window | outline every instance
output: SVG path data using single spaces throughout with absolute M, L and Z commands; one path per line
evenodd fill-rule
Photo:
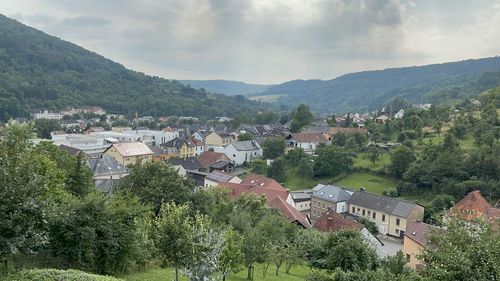
M 399 226 L 400 224 L 400 220 L 398 217 L 396 220 L 396 225 Z
M 360 208 L 357 208 L 358 214 L 360 212 Z
M 365 209 L 362 210 L 362 215 L 365 216 Z
M 355 207 L 352 207 L 352 213 L 355 213 Z
M 410 255 L 408 254 L 406 254 L 406 259 L 408 263 L 410 260 Z
M 371 215 L 371 211 L 368 211 L 368 217 L 372 216 Z
M 376 212 L 373 212 L 373 217 L 372 215 L 373 219 L 376 219 Z
M 382 221 L 385 222 L 385 215 L 383 213 L 382 217 Z
M 399 229 L 396 229 L 395 232 L 397 234 L 399 234 Z

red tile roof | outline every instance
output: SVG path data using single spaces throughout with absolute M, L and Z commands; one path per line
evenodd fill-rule
M 240 184 L 228 182 L 220 182 L 221 187 L 229 189 L 233 198 L 237 198 L 246 193 L 253 193 L 260 196 L 265 196 L 267 204 L 269 207 L 277 209 L 283 215 L 293 222 L 297 222 L 305 227 L 311 227 L 308 218 L 286 202 L 290 192 L 273 180 L 259 175 L 250 175 Z M 245 184 L 245 180 L 249 184 Z
M 273 179 L 259 175 L 253 174 L 250 175 L 244 178 L 241 184 L 247 185 L 255 187 L 261 187 L 265 188 L 278 190 L 287 191 L 283 186 Z
M 345 217 L 341 214 L 337 213 L 332 210 L 330 210 L 317 220 L 313 227 L 319 231 L 324 232 L 333 232 L 345 229 L 356 230 L 361 231 L 364 227 L 362 224 L 352 219 Z
M 203 168 L 207 168 L 211 165 L 219 161 L 231 161 L 229 157 L 227 157 L 224 153 L 220 153 L 211 151 L 204 151 L 199 155 L 198 159 Z
M 427 245 L 428 239 L 427 237 L 429 232 L 433 226 L 430 225 L 422 222 L 415 222 L 408 226 L 407 227 L 405 234 L 406 237 L 414 241 L 420 245 L 423 246 Z
M 497 208 L 492 207 L 490 203 L 481 195 L 479 190 L 475 190 L 466 195 L 463 199 L 456 204 L 449 210 L 448 215 L 454 215 L 463 220 L 471 221 L 475 221 L 481 218 L 486 219 L 491 219 L 500 218 L 500 213 Z
M 334 127 L 330 127 L 329 135 L 334 135 L 338 133 L 349 134 L 353 134 L 358 133 L 363 134 L 367 134 L 367 132 L 368 132 L 366 128 L 350 128 Z

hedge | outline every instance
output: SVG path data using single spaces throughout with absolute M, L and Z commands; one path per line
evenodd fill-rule
M 33 269 L 31 270 L 25 270 L 9 275 L 5 277 L 0 277 L 0 281 L 123 281 L 123 279 L 86 273 L 81 271 L 75 270 L 68 270 L 46 269 Z

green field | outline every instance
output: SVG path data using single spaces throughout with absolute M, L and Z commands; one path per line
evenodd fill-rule
M 390 157 L 389 153 L 383 153 L 379 161 L 375 162 L 375 166 L 371 161 L 364 159 L 364 154 L 360 153 L 354 161 L 354 168 L 359 168 L 368 169 L 374 171 L 383 171 L 390 163 Z
M 363 186 L 367 191 L 379 194 L 382 194 L 383 191 L 389 191 L 394 190 L 397 184 L 397 180 L 390 178 L 376 175 L 368 173 L 352 173 L 346 177 L 334 183 L 337 185 L 345 187 L 349 187 L 354 189 L 358 189 Z
M 254 281 L 295 281 L 304 280 L 306 275 L 308 275 L 310 271 L 308 267 L 304 266 L 296 266 L 292 268 L 290 274 L 285 274 L 285 266 L 281 266 L 280 272 L 278 276 L 275 275 L 275 266 L 270 265 L 265 279 L 262 276 L 262 267 L 257 265 L 254 272 Z M 156 281 L 175 280 L 175 274 L 172 268 L 165 269 L 153 269 L 142 272 L 134 273 L 120 278 L 130 281 Z M 242 281 L 246 280 L 247 271 L 243 269 L 240 273 L 230 275 L 225 279 L 228 281 Z M 181 275 L 181 281 L 188 281 L 187 277 Z
M 247 98 L 254 101 L 266 102 L 270 103 L 277 102 L 280 97 L 285 96 L 286 96 L 286 94 L 283 94 L 279 95 L 269 95 L 255 96 L 251 96 Z

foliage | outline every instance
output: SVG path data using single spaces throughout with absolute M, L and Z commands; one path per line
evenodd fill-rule
M 275 160 L 271 163 L 271 164 L 267 170 L 267 176 L 274 179 L 279 182 L 284 182 L 286 178 L 285 169 L 285 163 L 283 159 L 279 158 Z
M 312 122 L 314 117 L 310 110 L 308 106 L 304 104 L 300 104 L 297 108 L 295 113 L 293 117 L 290 129 L 293 132 L 298 132 L 303 128 L 308 125 Z
M 257 159 L 253 161 L 250 164 L 253 173 L 259 174 L 264 175 L 262 174 L 267 174 L 267 164 L 266 160 L 261 159 Z
M 233 116 L 237 114 L 251 115 L 268 107 L 266 104 L 250 101 L 241 96 L 230 97 L 217 94 L 211 94 L 204 90 L 198 90 L 175 81 L 149 76 L 130 70 L 99 55 L 72 44 L 43 33 L 4 16 L 0 16 L 0 68 L 3 74 L 0 78 L 0 122 L 17 117 L 28 117 L 29 112 L 48 109 L 59 110 L 66 106 L 100 106 L 110 112 L 133 116 L 135 112 L 155 116 L 170 116 L 168 115 L 207 117 L 212 118 L 218 116 Z
M 375 166 L 376 162 L 379 161 L 382 155 L 382 154 L 381 150 L 377 147 L 373 145 L 370 145 L 366 147 L 364 154 L 365 159 L 366 159 L 372 162 L 373 166 Z
M 364 225 L 369 232 L 375 235 L 377 235 L 379 233 L 377 225 L 373 222 L 368 219 L 363 217 L 363 218 L 360 219 L 359 222 Z
M 248 141 L 253 139 L 254 138 L 252 134 L 250 133 L 243 133 L 238 136 L 238 141 Z
M 38 119 L 34 121 L 34 123 L 35 129 L 37 133 L 38 137 L 45 139 L 51 139 L 51 132 L 55 131 L 59 131 L 63 129 L 62 128 L 58 121 L 59 120 L 39 119 Z
M 285 142 L 281 139 L 269 139 L 263 142 L 263 154 L 264 158 L 269 159 L 275 159 L 283 155 L 285 151 Z
M 412 149 L 405 146 L 399 146 L 390 153 L 391 163 L 390 168 L 394 176 L 398 178 L 401 178 L 408 168 L 416 159 L 415 154 Z
M 121 191 L 133 193 L 140 198 L 143 203 L 148 204 L 152 204 L 156 213 L 159 209 L 162 203 L 173 202 L 177 204 L 182 204 L 189 201 L 191 193 L 195 188 L 194 183 L 189 179 L 179 176 L 176 170 L 172 167 L 164 163 L 151 163 L 139 164 L 130 167 L 130 175 L 125 178 L 120 186 Z
M 46 269 L 34 269 L 30 270 L 24 270 L 14 274 L 5 277 L 0 279 L 2 281 L 63 281 L 61 280 L 68 281 L 119 281 L 124 279 L 121 279 L 107 276 L 103 276 L 91 274 L 72 269 L 68 270 Z
M 289 150 L 285 155 L 285 157 L 284 157 L 287 164 L 288 165 L 294 167 L 298 166 L 298 165 L 302 159 L 307 158 L 308 156 L 302 148 L 296 148 Z
M 486 223 L 482 223 L 475 225 L 471 225 L 466 222 L 455 219 L 450 219 L 446 226 L 446 230 L 433 230 L 429 235 L 429 241 L 427 245 L 419 258 L 425 261 L 426 265 L 422 270 L 424 275 L 431 280 L 499 280 L 500 276 L 500 241 L 500 235 L 498 231 L 493 229 L 491 225 Z
M 330 145 L 319 147 L 316 151 L 317 156 L 314 162 L 314 171 L 316 176 L 335 176 L 343 172 L 349 171 L 352 167 L 355 154 L 347 151 L 344 151 L 338 147 Z
M 304 182 L 304 179 L 309 179 L 313 177 L 314 175 L 313 163 L 307 158 L 302 158 L 304 159 L 301 159 L 298 166 L 297 167 L 297 173 L 301 179 L 302 183 Z

